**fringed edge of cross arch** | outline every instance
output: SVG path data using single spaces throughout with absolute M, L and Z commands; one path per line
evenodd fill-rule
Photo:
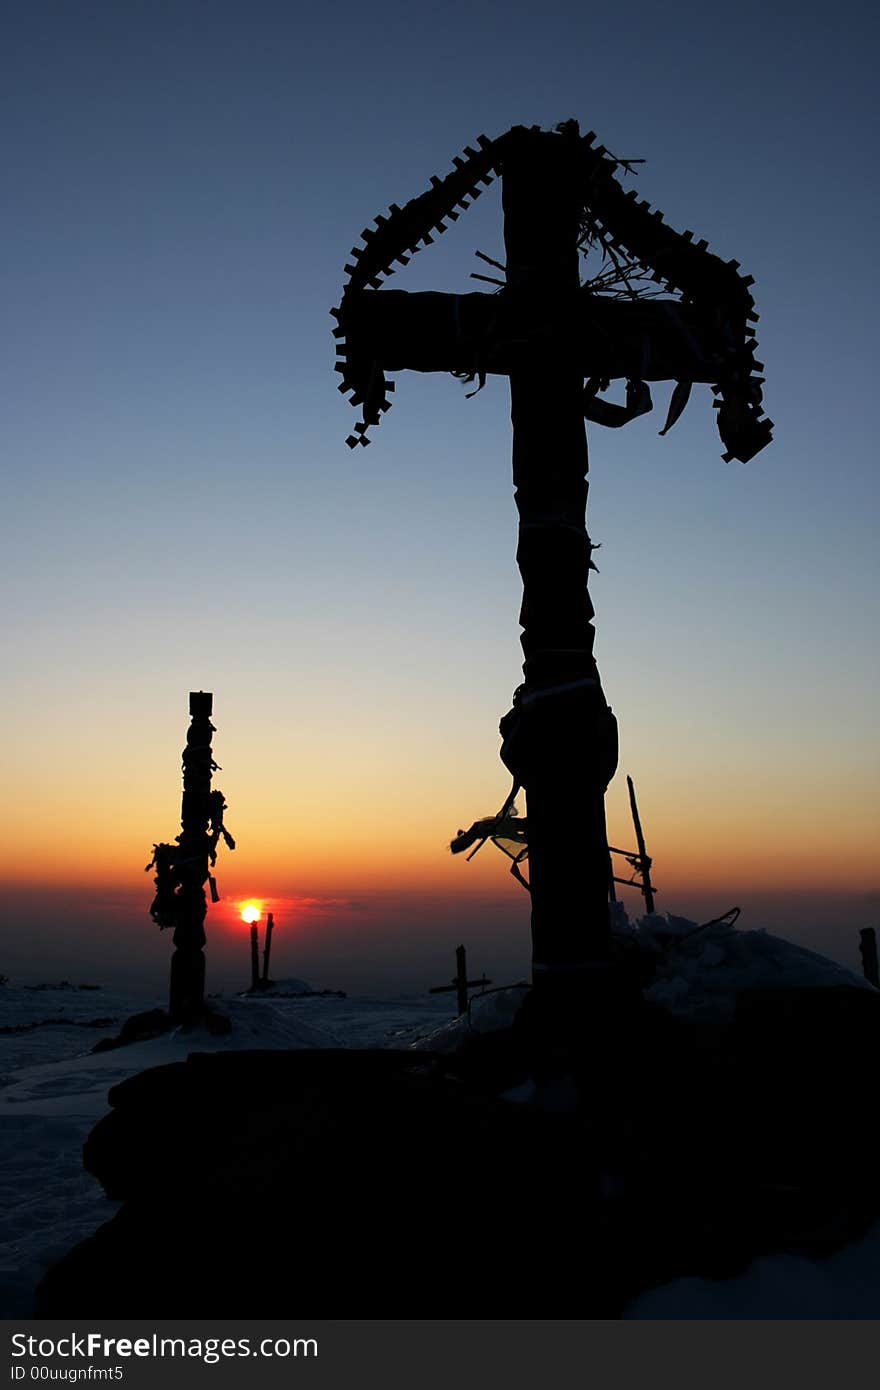
M 714 388 L 718 429 L 725 447 L 724 460 L 748 461 L 772 439 L 773 423 L 763 415 L 763 364 L 756 359 L 755 325 L 758 319 L 750 289 L 754 277 L 741 275 L 738 261 L 726 262 L 709 251 L 707 241 L 694 241 L 692 231 L 676 232 L 666 224 L 661 213 L 616 182 L 615 172 L 630 165 L 596 144 L 594 131 L 580 138 L 576 121 L 570 121 L 557 128 L 570 139 L 579 139 L 583 203 L 614 244 L 624 248 L 650 271 L 651 279 L 693 303 L 710 303 L 731 327 L 727 360 Z M 448 229 L 503 169 L 505 144 L 519 128 L 515 127 L 493 141 L 483 134 L 452 161 L 454 168 L 445 178 L 433 177 L 427 190 L 401 207 L 393 204 L 360 234 L 362 245 L 353 246 L 340 305 L 332 310 L 341 391 L 362 414 L 346 442 L 351 449 L 369 444 L 368 431 L 390 407 L 394 383 L 386 378 L 382 365 L 367 355 L 356 356 L 347 339 L 347 318 L 352 296 L 366 289 L 379 289 L 396 269 Z M 669 430 L 685 406 L 690 384 L 681 381 L 676 387 L 662 435 Z M 592 419 L 604 411 L 590 394 Z
M 430 188 L 401 207 L 393 204 L 360 234 L 361 244 L 352 248 L 350 261 L 345 267 L 347 277 L 340 305 L 330 311 L 337 323 L 333 331 L 338 357 L 334 368 L 342 377 L 338 390 L 347 395 L 352 405 L 361 407 L 361 419 L 346 440 L 349 448 L 368 445 L 368 428 L 379 423 L 382 414 L 390 408 L 389 395 L 395 384 L 387 380 L 379 362 L 352 359 L 346 339 L 346 319 L 351 295 L 365 289 L 378 289 L 395 271 L 395 265 L 407 266 L 412 256 L 435 241 L 494 180 L 500 158 L 501 141 L 479 135 L 476 149 L 466 146 L 463 155 L 453 158 L 453 170 L 444 178 L 432 177 Z

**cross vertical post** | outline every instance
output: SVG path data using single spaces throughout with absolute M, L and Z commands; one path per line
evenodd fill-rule
M 212 693 L 190 692 L 189 705 L 191 721 L 182 755 L 183 787 L 181 810 L 181 832 L 172 843 L 155 843 L 152 858 L 145 871 L 155 868 L 156 893 L 150 908 L 151 919 L 162 929 L 172 928 L 174 947 L 171 964 L 169 1012 L 173 1023 L 193 1023 L 204 1015 L 205 948 L 206 883 L 210 888 L 212 902 L 221 900 L 210 868 L 215 864 L 218 841 L 222 838 L 231 851 L 236 843 L 222 821 L 226 806 L 222 791 L 212 788 L 212 774 L 217 768 L 212 752 Z
M 211 741 L 214 728 L 211 722 L 212 694 L 200 691 L 189 694 L 191 722 L 183 755 L 183 788 L 181 812 L 181 833 L 177 838 L 176 870 L 179 884 L 175 900 L 174 952 L 172 956 L 169 1010 L 172 1021 L 193 1021 L 204 1009 L 205 951 L 206 938 L 204 924 L 207 908 L 204 886 L 208 879 L 211 839 L 208 830 L 212 810 L 211 791 L 213 764 Z
M 773 423 L 763 413 L 762 364 L 755 357 L 753 278 L 709 252 L 706 242 L 667 226 L 659 212 L 616 180 L 634 161 L 617 159 L 570 120 L 549 132 L 517 125 L 493 141 L 482 135 L 424 193 L 377 216 L 351 252 L 341 304 L 332 310 L 341 389 L 362 412 L 346 442 L 351 449 L 369 444 L 368 432 L 390 407 L 388 371 L 450 372 L 466 382 L 502 374 L 510 377 L 515 497 L 520 519 L 517 558 L 524 586 L 521 614 L 524 680 L 501 724 L 503 761 L 526 794 L 532 905 L 533 980 L 546 1000 L 571 986 L 580 1000 L 606 998 L 612 952 L 608 900 L 614 886 L 605 825 L 604 794 L 617 766 L 617 725 L 605 699 L 593 653 L 593 611 L 587 586 L 592 548 L 586 528 L 588 461 L 584 418 L 615 428 L 651 410 L 650 382 L 675 381 L 663 435 L 676 423 L 695 381 L 712 385 L 725 460 L 750 461 L 772 438 Z M 506 266 L 476 253 L 506 274 L 493 294 L 410 293 L 384 289 L 387 278 L 461 215 L 497 173 L 502 177 Z M 580 285 L 580 249 L 601 255 L 603 265 Z M 614 379 L 627 381 L 625 407 L 598 398 Z M 663 285 L 670 298 L 654 299 L 653 285 Z
M 582 201 L 577 138 L 519 128 L 509 142 L 503 176 L 504 231 L 508 293 L 514 318 L 548 327 L 528 336 L 510 373 L 515 498 L 519 516 L 517 560 L 523 580 L 521 622 L 525 681 L 507 724 L 504 759 L 526 789 L 532 907 L 533 977 L 536 985 L 577 974 L 609 959 L 608 862 L 604 793 L 616 766 L 616 725 L 604 698 L 594 657 L 593 608 L 587 591 L 591 548 L 586 528 L 588 458 L 583 403 L 584 385 L 574 313 L 580 283 L 578 241 Z

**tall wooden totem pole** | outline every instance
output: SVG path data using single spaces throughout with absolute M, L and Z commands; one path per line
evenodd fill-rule
M 483 385 L 488 373 L 509 376 L 512 403 L 514 487 L 520 525 L 517 558 L 524 585 L 521 615 L 524 680 L 501 724 L 503 761 L 527 795 L 534 983 L 601 981 L 610 954 L 609 873 L 603 797 L 617 764 L 617 724 L 603 692 L 594 655 L 593 608 L 587 591 L 592 548 L 586 527 L 588 461 L 584 420 L 619 426 L 652 408 L 649 381 L 676 381 L 664 431 L 680 416 L 693 382 L 712 383 L 726 459 L 750 460 L 771 438 L 772 423 L 762 416 L 760 364 L 754 360 L 754 303 L 737 262 L 721 262 L 688 232 L 679 235 L 614 177 L 632 162 L 616 159 L 570 121 L 552 131 L 517 126 L 495 141 L 483 137 L 421 196 L 378 217 L 354 250 L 340 307 L 334 310 L 342 389 L 363 412 L 347 444 L 360 445 L 389 406 L 387 370 L 443 371 Z M 448 294 L 377 291 L 386 277 L 460 214 L 498 172 L 502 177 L 506 261 L 495 293 Z M 626 403 L 620 406 L 600 398 L 615 377 L 626 380 Z M 581 283 L 582 256 L 600 258 L 599 270 Z
M 212 754 L 212 693 L 192 692 L 188 698 L 191 721 L 182 755 L 183 785 L 181 816 L 182 831 L 173 844 L 156 843 L 153 858 L 146 870 L 155 867 L 156 894 L 149 912 L 161 929 L 173 928 L 174 951 L 171 963 L 169 1012 L 172 1022 L 193 1022 L 204 1012 L 206 883 L 210 889 L 212 902 L 220 901 L 215 879 L 210 871 L 216 860 L 217 845 L 221 836 L 231 850 L 236 844 L 222 822 L 226 805 L 222 792 L 212 788 L 212 773 L 218 769 Z

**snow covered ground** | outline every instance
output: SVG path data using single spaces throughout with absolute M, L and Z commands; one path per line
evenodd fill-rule
M 721 1281 L 686 1277 L 642 1294 L 626 1310 L 625 1317 L 630 1320 L 713 1319 L 843 1320 L 880 1318 L 880 1224 L 875 1225 L 861 1241 L 855 1242 L 822 1260 L 812 1260 L 788 1254 L 760 1257 L 739 1277 Z
M 451 1016 L 450 996 L 423 996 L 393 1000 L 316 996 L 308 998 L 230 998 L 217 1001 L 234 1025 L 228 1037 L 212 1037 L 203 1030 L 178 1029 L 154 1039 L 91 1056 L 90 1049 L 99 1038 L 115 1036 L 125 1018 L 165 1002 L 106 990 L 82 990 L 68 986 L 36 990 L 8 985 L 0 990 L 0 1026 L 22 1030 L 0 1034 L 0 1208 L 5 1214 L 0 1231 L 0 1317 L 27 1317 L 32 1310 L 32 1291 L 45 1269 L 110 1217 L 117 1208 L 82 1166 L 82 1146 L 93 1125 L 107 1110 L 107 1091 L 116 1083 L 147 1068 L 183 1059 L 192 1051 L 222 1051 L 246 1048 L 404 1047 Z M 115 1021 L 104 1027 L 80 1026 L 109 1018 Z
M 190 1052 L 248 1048 L 381 1047 L 458 1044 L 467 1028 L 461 1023 L 440 1031 L 454 1015 L 453 995 L 423 995 L 389 1000 L 327 996 L 289 997 L 303 986 L 301 981 L 282 981 L 273 995 L 217 999 L 234 1028 L 225 1038 L 179 1028 L 152 1040 L 93 1055 L 90 1049 L 99 1038 L 115 1036 L 126 1017 L 165 1002 L 108 990 L 59 984 L 45 989 L 0 987 L 0 1053 L 0 1205 L 7 1215 L 0 1232 L 0 1317 L 27 1317 L 32 1311 L 32 1291 L 45 1269 L 117 1210 L 82 1166 L 81 1147 L 90 1129 L 107 1110 L 107 1091 L 119 1081 L 144 1069 L 185 1058 Z M 863 1240 L 820 1262 L 782 1255 L 757 1260 L 738 1280 L 683 1279 L 640 1296 L 626 1313 L 632 1319 L 707 1318 L 874 1318 L 880 1316 L 880 1224 Z M 761 932 L 738 932 L 724 922 L 693 936 L 694 924 L 678 919 L 650 918 L 634 927 L 643 944 L 663 938 L 664 963 L 649 996 L 676 1013 L 697 1017 L 710 1011 L 724 1017 L 738 989 L 780 985 L 862 983 L 840 966 Z M 511 1022 L 518 993 L 474 999 L 469 1027 L 482 1032 Z
M 724 919 L 702 927 L 688 919 L 670 915 L 647 915 L 631 925 L 621 913 L 621 935 L 628 933 L 642 946 L 659 953 L 660 963 L 655 981 L 645 992 L 646 999 L 681 1017 L 697 1021 L 703 1018 L 723 1023 L 733 1020 L 737 997 L 745 990 L 849 987 L 872 989 L 867 981 L 835 961 L 762 930 L 745 930 Z

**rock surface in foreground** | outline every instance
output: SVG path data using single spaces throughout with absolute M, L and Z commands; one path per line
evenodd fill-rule
M 112 1112 L 91 1132 L 85 1164 L 124 1205 L 118 1215 L 51 1269 L 38 1292 L 41 1317 L 339 1316 L 344 1317 L 615 1317 L 639 1291 L 683 1274 L 733 1276 L 761 1252 L 787 1250 L 822 1255 L 860 1234 L 878 1214 L 875 1173 L 880 1156 L 873 1089 L 880 1021 L 880 994 L 844 987 L 742 995 L 733 1024 L 706 1029 L 640 1002 L 546 1047 L 540 1016 L 527 1001 L 508 1028 L 472 1038 L 455 1053 L 325 1050 L 201 1055 L 133 1077 L 110 1092 Z

